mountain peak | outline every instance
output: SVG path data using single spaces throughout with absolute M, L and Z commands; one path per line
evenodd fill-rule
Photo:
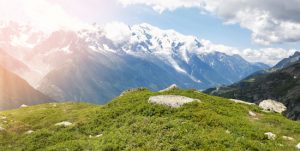
M 282 60 L 273 67 L 275 69 L 281 69 L 295 63 L 296 61 L 297 63 L 300 59 L 300 52 L 298 51 L 296 51 L 293 55 L 289 57 Z
M 300 56 L 300 51 L 296 51 L 292 56 L 293 57 L 295 57 Z

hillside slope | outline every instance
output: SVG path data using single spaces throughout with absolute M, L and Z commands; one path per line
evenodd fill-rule
M 15 108 L 19 107 L 23 104 L 30 105 L 44 103 L 53 101 L 53 100 L 33 88 L 24 80 L 20 78 L 20 77 L 4 68 L 4 67 L 0 66 L 0 110 Z
M 115 98 L 112 102 L 102 106 L 82 103 L 56 103 L 46 104 L 2 112 L 0 112 L 0 125 L 3 129 L 0 132 L 0 150 L 270 150 L 274 151 L 279 150 L 296 150 L 295 145 L 299 143 L 300 139 L 300 123 L 297 121 L 291 121 L 279 114 L 262 112 L 257 106 L 234 103 L 226 99 L 206 95 L 198 91 L 190 90 L 173 90 L 166 92 L 154 92 L 144 89 L 128 92 L 119 97 Z M 149 96 L 155 96 L 161 94 L 169 94 L 185 96 L 200 100 L 200 102 L 193 102 L 186 104 L 179 108 L 172 108 L 165 106 L 148 103 Z M 275 140 L 270 140 L 263 134 L 267 132 L 271 132 L 277 135 Z M 295 140 L 286 140 L 281 137 L 286 136 L 293 137 Z M 250 116 L 248 111 L 254 112 L 256 116 Z M 55 126 L 58 124 L 66 124 L 66 126 Z
M 214 88 L 204 91 L 209 94 L 230 98 L 246 100 L 246 101 L 258 103 L 263 100 L 268 99 L 273 99 L 283 103 L 287 106 L 288 110 L 285 113 L 286 116 L 292 119 L 296 120 L 300 120 L 300 82 L 300 60 L 299 60 L 285 67 L 281 62 L 279 66 L 283 66 L 285 68 L 280 69 L 270 72 L 266 72 L 252 75 L 241 81 L 235 84 L 226 87 Z

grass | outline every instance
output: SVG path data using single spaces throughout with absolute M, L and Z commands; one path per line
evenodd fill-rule
M 296 150 L 295 145 L 300 142 L 300 122 L 287 119 L 279 114 L 262 112 L 257 106 L 246 105 L 235 103 L 223 98 L 211 96 L 192 90 L 174 90 L 162 93 L 154 92 L 144 89 L 127 93 L 122 96 L 116 98 L 109 103 L 103 106 L 84 103 L 66 103 L 46 104 L 13 110 L 0 112 L 0 116 L 7 116 L 6 123 L 0 119 L 0 126 L 6 129 L 5 131 L 0 131 L 0 150 L 83 150 L 166 150 L 201 150 L 205 151 L 210 150 L 214 151 L 219 150 L 288 150 Z M 148 97 L 161 94 L 172 94 L 185 96 L 201 100 L 201 103 L 193 102 L 176 109 L 165 106 L 148 103 Z M 69 127 L 59 127 L 54 124 L 62 121 L 68 121 L 74 124 Z M 277 135 L 277 139 L 273 140 L 268 140 L 264 135 L 265 132 L 271 132 Z M 282 136 L 289 136 L 295 138 L 295 141 L 282 140 Z M 253 118 L 248 115 L 249 110 L 257 113 L 257 119 Z M 35 131 L 30 134 L 24 134 L 29 130 Z M 99 134 L 103 135 L 99 137 L 94 137 Z

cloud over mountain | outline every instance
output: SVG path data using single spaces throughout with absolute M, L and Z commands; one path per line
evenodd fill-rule
M 210 1 L 212 0 L 163 0 L 165 1 L 157 0 L 119 0 L 123 5 L 144 4 L 150 6 L 155 10 L 161 13 L 167 10 L 172 11 L 178 8 L 199 8 L 203 12 L 207 12 L 215 15 L 219 17 L 223 20 L 225 24 L 239 24 L 242 28 L 246 28 L 252 32 L 252 40 L 256 43 L 265 45 L 269 45 L 275 43 L 291 42 L 300 41 L 300 18 L 298 14 L 300 13 L 300 1 L 296 0 L 288 0 L 284 1 L 280 0 L 266 0 L 262 1 L 258 0 L 245 1 L 229 0 L 225 1 L 219 0 Z
M 186 44 L 187 48 L 185 49 L 192 51 L 208 52 L 209 53 L 216 51 L 222 52 L 229 55 L 234 55 L 236 54 L 241 56 L 248 61 L 253 62 L 262 62 L 271 65 L 275 64 L 282 59 L 291 56 L 296 50 L 292 49 L 274 48 L 270 47 L 254 49 L 251 48 L 241 49 L 221 44 L 217 44 L 205 39 L 200 40 L 202 47 L 196 48 L 191 44 Z M 132 42 L 136 41 L 131 36 L 131 31 L 130 33 L 131 27 L 121 22 L 114 22 L 106 24 L 103 28 L 105 37 L 113 41 L 118 45 L 118 44 L 131 41 Z M 193 43 L 193 40 L 197 37 L 190 35 L 183 35 L 173 30 L 168 30 L 173 37 L 180 38 L 187 43 Z M 161 31 L 157 27 L 151 27 L 157 31 L 152 34 L 159 35 Z M 145 26 L 150 26 L 148 25 L 144 23 Z

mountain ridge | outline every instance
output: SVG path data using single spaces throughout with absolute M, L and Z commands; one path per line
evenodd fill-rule
M 4 67 L 0 66 L 0 110 L 10 109 L 15 108 L 17 108 L 24 104 L 27 105 L 31 105 L 44 103 L 48 103 L 54 101 L 54 100 L 46 96 L 40 92 L 31 87 L 27 82 L 16 75 L 16 74 L 12 73 L 6 69 Z
M 255 73 L 240 81 L 232 85 L 225 87 L 214 88 L 208 89 L 205 92 L 209 94 L 226 97 L 228 98 L 239 99 L 251 102 L 259 103 L 261 101 L 265 99 L 273 99 L 281 102 L 286 105 L 288 109 L 285 113 L 286 116 L 292 119 L 296 120 L 300 120 L 300 112 L 299 108 L 300 104 L 300 94 L 299 96 L 300 86 L 299 88 L 300 82 L 299 78 L 300 76 L 300 53 L 297 52 L 289 58 L 285 58 L 272 68 L 269 70 Z

